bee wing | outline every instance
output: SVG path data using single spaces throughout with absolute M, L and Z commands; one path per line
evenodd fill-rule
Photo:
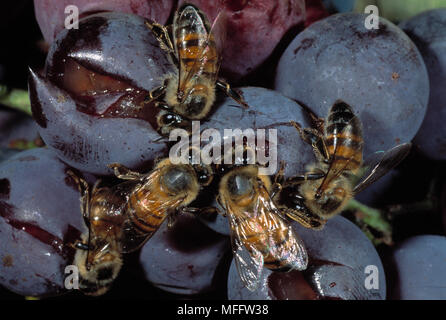
M 305 270 L 308 263 L 308 255 L 303 242 L 299 236 L 295 232 L 291 226 L 283 216 L 270 197 L 268 192 L 262 184 L 260 187 L 258 199 L 257 212 L 259 212 L 260 220 L 264 222 L 267 237 L 266 241 L 270 249 L 269 253 L 276 261 L 280 261 L 282 266 L 285 266 L 290 269 Z
M 122 247 L 123 253 L 133 252 L 143 246 L 153 235 L 157 230 L 157 229 L 150 232 L 144 232 L 141 230 L 137 229 L 133 220 L 137 219 L 139 224 L 148 224 L 147 222 L 133 215 L 133 213 L 127 202 L 126 211 L 126 217 L 123 226 L 123 237 L 122 241 L 123 245 Z M 157 216 L 160 217 L 160 213 L 164 213 L 157 227 L 159 228 L 164 221 L 169 215 L 174 213 L 184 200 L 184 197 L 176 199 L 170 199 L 161 203 L 159 201 L 151 200 L 149 196 L 144 199 L 145 202 L 143 206 L 151 208 L 157 208 Z M 152 184 L 159 176 L 161 170 L 155 170 L 146 178 L 149 180 L 144 182 L 144 184 Z M 132 192 L 139 192 L 138 187 Z
M 198 76 L 205 72 L 209 73 L 215 82 L 221 63 L 221 52 L 226 35 L 226 15 L 223 11 L 218 14 L 211 27 L 209 27 L 209 22 L 204 15 L 199 14 L 196 10 L 192 16 L 187 16 L 182 12 L 177 16 L 175 25 L 177 25 L 184 19 L 192 20 L 190 23 L 196 35 L 198 35 L 197 44 L 186 49 L 179 48 L 177 44 L 187 43 L 190 34 L 182 34 L 175 40 L 176 44 L 176 50 L 179 62 L 179 82 L 178 87 L 179 91 L 184 91 L 184 89 L 194 76 Z M 190 57 L 194 57 L 192 63 L 189 62 Z M 176 32 L 174 27 L 174 29 L 174 35 Z M 211 63 L 209 62 L 215 60 Z
M 356 193 L 363 191 L 367 187 L 379 179 L 383 176 L 389 171 L 398 165 L 409 153 L 411 149 L 412 143 L 405 143 L 397 146 L 385 152 L 381 151 L 375 153 L 369 158 L 365 162 L 363 166 L 363 170 L 362 177 L 357 183 L 353 191 Z
M 353 153 L 350 158 L 346 159 L 344 164 L 340 165 L 339 164 L 337 159 L 341 151 L 342 154 L 342 151 L 338 143 L 334 143 L 334 150 L 332 158 L 326 175 L 321 183 L 321 187 L 328 185 L 332 181 L 340 176 L 349 165 L 351 160 L 353 160 L 355 155 Z M 357 118 L 353 116 L 347 124 L 349 124 L 354 121 L 357 121 Z M 343 132 L 349 125 L 345 125 L 341 132 L 337 133 L 341 136 Z M 358 142 L 362 149 L 363 141 Z M 358 124 L 362 132 L 362 124 L 360 123 Z M 341 154 L 339 158 L 341 159 L 345 157 Z
M 249 246 L 249 252 L 242 241 L 242 236 L 239 232 L 237 226 L 239 224 L 232 210 L 226 206 L 228 208 L 226 213 L 229 221 L 231 242 L 234 260 L 238 273 L 244 285 L 248 290 L 253 291 L 257 289 L 259 285 L 262 273 L 263 265 L 263 256 L 261 252 L 252 246 Z

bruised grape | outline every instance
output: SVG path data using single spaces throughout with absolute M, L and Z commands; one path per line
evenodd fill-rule
M 43 140 L 63 161 L 80 170 L 98 174 L 111 174 L 106 165 L 115 162 L 121 163 L 135 169 L 151 162 L 165 151 L 166 145 L 151 123 L 159 109 L 152 104 L 144 103 L 149 91 L 162 84 L 162 79 L 165 74 L 173 70 L 165 52 L 160 48 L 157 39 L 144 23 L 143 19 L 134 15 L 119 13 L 103 13 L 90 16 L 81 20 L 79 29 L 63 30 L 58 36 L 49 51 L 44 76 L 31 71 L 29 85 L 33 116 L 39 126 L 39 132 Z

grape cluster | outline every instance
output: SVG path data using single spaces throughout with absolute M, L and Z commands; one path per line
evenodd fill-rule
M 200 122 L 200 131 L 215 128 L 223 138 L 225 129 L 265 130 L 267 154 L 277 150 L 277 161 L 267 163 L 276 167 L 269 176 L 273 185 L 306 174 L 311 164 L 318 163 L 318 142 L 303 139 L 315 136 L 317 125 L 327 127 L 330 119 L 321 120 L 335 103 L 347 103 L 362 126 L 364 161 L 403 143 L 413 141 L 415 146 L 407 160 L 354 198 L 363 204 L 380 209 L 349 207 L 339 216 L 323 219 L 325 225 L 316 230 L 284 213 L 303 205 L 306 195 L 297 187 L 284 187 L 271 201 L 304 244 L 309 257 L 307 269 L 279 272 L 263 267 L 258 290 L 248 291 L 237 269 L 233 234 L 227 216 L 232 214 L 221 198 L 220 182 L 232 166 L 213 165 L 213 182 L 200 188 L 199 196 L 190 204 L 191 213 L 177 209 L 174 224 L 169 217 L 137 253 L 122 252 L 123 267 L 106 297 L 123 297 L 130 288 L 138 288 L 137 297 L 199 298 L 300 300 L 407 299 L 446 299 L 443 270 L 446 265 L 444 228 L 437 222 L 446 218 L 444 174 L 444 161 L 443 103 L 446 9 L 437 9 L 423 13 L 397 25 L 381 17 L 377 29 L 367 29 L 364 24 L 367 15 L 350 12 L 330 15 L 319 1 L 294 0 L 273 5 L 268 1 L 187 1 L 200 8 L 213 24 L 219 14 L 225 17 L 227 37 L 222 55 L 221 75 L 236 85 L 248 108 L 219 92 L 208 116 Z M 175 141 L 170 141 L 157 120 L 166 110 L 160 103 L 165 97 L 150 99 L 153 90 L 165 84 L 166 76 L 178 73 L 178 67 L 144 19 L 169 25 L 174 14 L 186 1 L 135 1 L 136 7 L 125 1 L 111 1 L 105 4 L 79 0 L 68 2 L 35 1 L 36 16 L 45 38 L 51 44 L 43 70 L 30 67 L 28 84 L 33 120 L 8 109 L 0 109 L 0 285 L 15 294 L 33 297 L 84 297 L 76 290 L 71 290 L 66 267 L 76 265 L 76 253 L 88 250 L 89 221 L 82 216 L 79 186 L 73 176 L 84 179 L 91 189 L 99 180 L 106 185 L 134 191 L 141 187 L 132 171 L 153 174 L 155 165 L 167 157 Z M 78 5 L 81 15 L 78 29 L 63 29 L 64 8 L 69 4 Z M 17 141 L 33 141 L 40 137 L 46 146 L 19 152 Z M 322 1 L 333 11 L 352 11 L 354 0 L 342 5 L 337 1 Z M 408 227 L 405 219 L 424 220 L 422 235 Z M 117 162 L 131 170 L 118 179 L 111 166 Z M 404 212 L 411 203 L 398 204 L 400 199 L 417 201 L 408 219 Z M 388 235 L 386 214 L 392 215 L 393 237 Z M 123 193 L 122 200 L 127 207 L 130 193 Z M 121 208 L 110 206 L 116 215 L 124 214 Z M 410 183 L 422 175 L 427 181 Z M 427 169 L 415 174 L 420 163 Z M 274 84 L 265 87 L 259 86 L 272 79 Z M 271 130 L 276 130 L 277 140 L 272 139 Z M 181 180 L 179 174 L 165 179 Z M 386 238 L 385 245 L 377 240 Z M 311 117 L 310 109 L 318 118 Z

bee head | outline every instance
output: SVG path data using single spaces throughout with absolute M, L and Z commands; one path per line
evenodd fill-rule
M 85 294 L 95 296 L 102 295 L 108 291 L 113 281 L 117 276 L 122 266 L 122 260 L 119 251 L 105 250 L 104 251 L 92 249 L 94 250 L 76 250 L 75 262 L 79 270 L 79 287 Z
M 237 197 L 242 197 L 251 194 L 253 190 L 253 186 L 252 181 L 249 176 L 248 176 L 244 174 L 233 174 L 228 178 L 227 185 L 229 191 L 232 196 Z
M 188 94 L 184 102 L 185 108 L 186 106 L 186 111 L 190 118 L 196 118 L 201 115 L 206 107 L 207 103 L 208 100 L 206 96 L 201 94 Z

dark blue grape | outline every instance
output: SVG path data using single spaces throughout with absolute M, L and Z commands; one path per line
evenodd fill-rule
M 419 51 L 410 39 L 397 27 L 381 17 L 378 30 L 367 30 L 365 24 L 366 14 L 343 13 L 331 16 L 315 23 L 299 34 L 288 47 L 279 61 L 275 83 L 275 88 L 284 94 L 300 101 L 308 106 L 320 117 L 325 117 L 329 109 L 337 99 L 341 99 L 351 105 L 363 124 L 364 152 L 365 156 L 380 150 L 386 150 L 398 144 L 411 141 L 422 123 L 426 110 L 429 92 L 429 81 L 425 65 Z
M 20 141 L 32 141 L 39 137 L 38 131 L 38 127 L 31 117 L 25 115 L 14 111 L 5 109 L 6 110 L 0 110 L 0 147 L 9 147 L 14 145 L 14 142 Z
M 6 288 L 21 295 L 38 297 L 56 295 L 64 292 L 65 267 L 71 264 L 74 252 L 70 245 L 79 238 L 81 233 L 86 231 L 80 211 L 79 193 L 77 187 L 66 173 L 68 167 L 61 162 L 51 150 L 44 148 L 38 148 L 19 153 L 0 164 L 0 284 Z
M 207 292 L 216 288 L 226 278 L 225 269 L 220 267 L 230 246 L 228 238 L 209 229 L 193 217 L 180 215 L 172 228 L 168 229 L 166 221 L 155 234 L 145 245 L 141 251 L 140 260 L 147 280 L 157 287 L 166 291 L 186 295 L 190 295 Z
M 426 65 L 428 71 L 430 82 L 430 92 L 429 103 L 426 115 L 421 127 L 416 136 L 414 142 L 424 154 L 431 158 L 438 160 L 446 160 L 446 133 L 444 124 L 446 120 L 446 111 L 444 107 L 446 104 L 446 97 L 444 90 L 446 83 L 446 8 L 428 11 L 420 14 L 400 24 L 400 26 L 414 42 L 420 51 Z
M 398 246 L 393 253 L 392 258 L 396 272 L 392 298 L 403 300 L 446 300 L 446 278 L 445 274 L 446 262 L 446 237 L 434 235 L 424 235 L 411 238 L 405 241 Z
M 275 299 L 279 300 L 286 299 L 334 299 L 353 300 L 376 299 L 381 300 L 386 298 L 386 284 L 384 270 L 379 256 L 372 244 L 360 229 L 343 217 L 338 216 L 329 220 L 324 228 L 320 231 L 304 228 L 296 222 L 291 223 L 305 244 L 310 258 L 308 269 L 302 272 L 294 271 L 287 273 L 272 272 L 264 267 L 260 288 L 256 292 L 251 292 L 244 287 L 240 279 L 233 262 L 229 273 L 228 284 L 228 299 Z M 365 273 L 367 266 L 375 266 L 378 273 L 378 289 L 367 289 L 366 285 L 368 274 Z

